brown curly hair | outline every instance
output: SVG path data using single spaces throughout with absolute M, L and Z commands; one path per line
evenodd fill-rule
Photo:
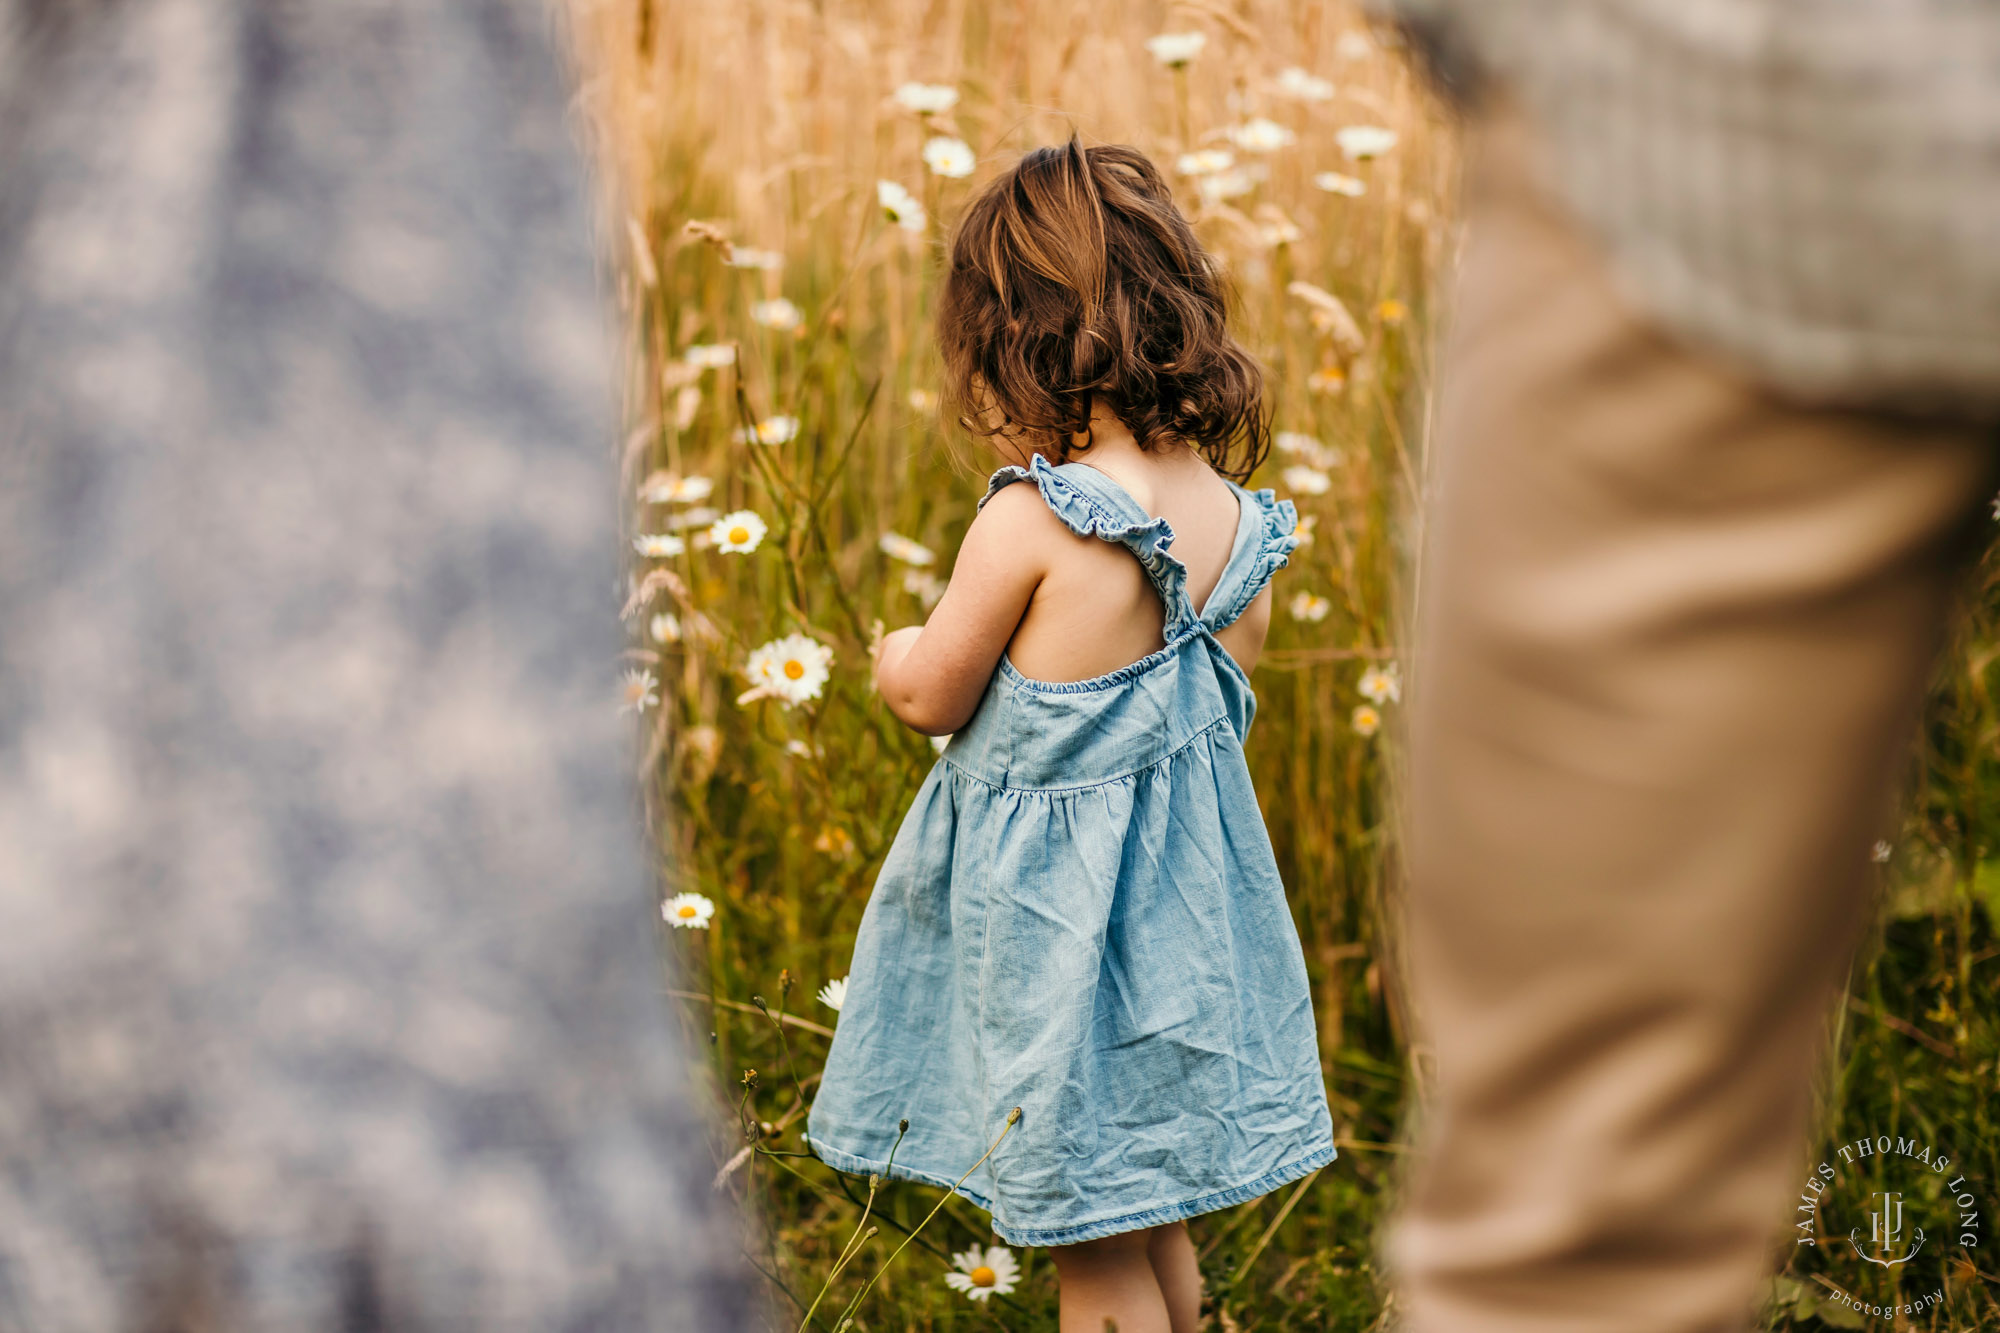
M 981 190 L 955 228 L 937 314 L 946 414 L 978 436 L 1004 436 L 1065 461 L 1072 433 L 1088 434 L 1093 397 L 1100 395 L 1145 450 L 1191 442 L 1220 473 L 1242 481 L 1260 464 L 1268 448 L 1268 426 L 1262 411 L 1262 369 L 1226 328 L 1226 283 L 1149 158 L 1124 144 L 1084 147 L 1074 133 L 1067 143 L 1036 149 Z

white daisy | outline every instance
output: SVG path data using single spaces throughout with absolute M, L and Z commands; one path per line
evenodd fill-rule
M 775 251 L 732 245 L 729 248 L 725 261 L 729 266 L 761 270 L 776 270 L 782 266 L 783 255 Z
M 1259 223 L 1256 232 L 1256 239 L 1263 248 L 1270 248 L 1298 243 L 1303 234 L 1300 228 L 1288 218 L 1278 214 Z
M 800 424 L 797 417 L 786 415 L 777 415 L 760 420 L 754 428 L 740 427 L 734 432 L 734 438 L 738 443 L 751 442 L 767 445 L 776 445 L 786 443 L 795 437 Z
M 1262 116 L 1230 129 L 1229 134 L 1232 141 L 1240 148 L 1250 152 L 1270 153 L 1296 142 L 1296 135 L 1287 127 Z
M 848 979 L 844 977 L 826 983 L 819 991 L 817 997 L 819 1001 L 837 1012 L 842 1009 L 848 988 Z
M 1301 465 L 1285 468 L 1280 475 L 1284 485 L 1291 490 L 1306 495 L 1324 495 L 1331 489 L 1331 477 L 1324 471 L 1308 466 Z
M 642 713 L 659 703 L 658 679 L 651 671 L 635 669 L 624 672 L 623 711 Z
M 929 115 L 950 110 L 959 100 L 960 93 L 954 86 L 930 84 L 912 81 L 900 85 L 893 94 L 894 100 L 905 109 L 921 115 Z
M 1314 469 L 1327 469 L 1337 464 L 1341 457 L 1339 450 L 1324 445 L 1315 437 L 1299 432 L 1284 431 L 1273 435 L 1273 445 L 1280 452 L 1297 458 Z
M 1307 376 L 1307 386 L 1309 391 L 1318 394 L 1330 394 L 1337 393 L 1346 385 L 1346 374 L 1337 364 L 1318 367 Z
M 1344 127 L 1336 132 L 1335 139 L 1344 154 L 1351 160 L 1367 160 L 1380 156 L 1393 148 L 1399 139 L 1395 131 L 1379 126 L 1358 125 Z
M 1335 87 L 1330 81 L 1313 75 L 1304 69 L 1294 66 L 1282 70 L 1274 82 L 1275 89 L 1283 95 L 1307 101 L 1329 101 L 1335 94 Z
M 1355 708 L 1351 716 L 1351 724 L 1355 732 L 1364 737 L 1370 737 L 1378 733 L 1381 723 L 1381 714 L 1374 706 L 1363 704 Z
M 924 413 L 935 411 L 939 404 L 939 398 L 935 392 L 922 388 L 912 388 L 907 395 L 908 406 L 914 411 Z
M 748 553 L 755 550 L 768 531 L 767 523 L 754 511 L 745 509 L 731 512 L 716 519 L 708 532 L 709 537 L 719 551 L 725 553 Z
M 1258 176 L 1250 170 L 1239 167 L 1198 178 L 1198 192 L 1205 201 L 1212 203 L 1238 198 L 1249 193 L 1257 187 Z
M 1298 517 L 1295 525 L 1294 534 L 1297 539 L 1297 549 L 1304 549 L 1312 544 L 1318 516 L 1314 514 L 1305 514 Z
M 1391 662 L 1386 668 L 1370 666 L 1362 673 L 1357 688 L 1362 697 L 1379 706 L 1393 702 L 1400 703 L 1401 689 L 1399 666 Z
M 904 590 L 918 597 L 923 606 L 927 609 L 935 606 L 945 591 L 946 583 L 935 574 L 923 569 L 913 569 L 905 572 L 902 583 Z
M 654 504 L 679 503 L 692 503 L 708 498 L 714 488 L 712 479 L 702 476 L 678 477 L 671 473 L 661 472 L 648 477 L 641 487 L 638 498 L 643 502 Z
M 1161 33 L 1147 40 L 1145 46 L 1159 63 L 1170 68 L 1184 67 L 1201 53 L 1206 43 L 1206 34 L 1199 31 L 1191 32 Z
M 758 324 L 781 331 L 789 331 L 798 328 L 803 322 L 802 311 L 788 298 L 780 297 L 753 302 L 750 308 L 751 317 Z
M 995 1294 L 1007 1295 L 1014 1290 L 1019 1274 L 1018 1263 L 1010 1250 L 1002 1246 L 975 1247 L 952 1256 L 954 1270 L 945 1274 L 945 1282 L 955 1290 L 963 1292 L 971 1300 L 984 1302 Z
M 787 708 L 820 696 L 829 677 L 833 650 L 803 634 L 794 633 L 754 649 L 747 660 L 743 673 L 751 681 L 751 689 L 738 697 L 739 705 L 767 697 L 782 699 Z
M 878 184 L 878 202 L 891 222 L 902 229 L 912 232 L 922 232 L 927 224 L 927 214 L 918 199 L 902 185 L 894 181 L 880 180 Z
M 671 533 L 636 535 L 633 542 L 637 554 L 647 558 L 668 558 L 685 554 L 686 544 L 684 539 Z
M 657 613 L 649 621 L 649 633 L 654 641 L 662 645 L 680 641 L 682 631 L 677 617 L 670 613 Z
M 1324 620 L 1331 611 L 1332 605 L 1330 599 L 1307 592 L 1301 591 L 1293 596 L 1289 604 L 1289 612 L 1294 619 L 1306 623 L 1317 623 Z
M 1211 148 L 1180 154 L 1175 163 L 1182 174 L 1193 176 L 1204 176 L 1227 170 L 1235 164 L 1234 156 L 1229 150 Z
M 930 549 L 912 539 L 893 532 L 882 534 L 878 542 L 879 550 L 892 558 L 914 566 L 929 566 L 935 563 L 937 557 Z
M 1879 864 L 1888 862 L 1893 854 L 1892 844 L 1886 840 L 1878 840 L 1873 846 L 1871 853 L 1872 860 Z
M 675 928 L 707 929 L 715 911 L 715 905 L 712 900 L 700 894 L 684 892 L 676 895 L 662 905 L 662 918 Z
M 696 506 L 668 516 L 664 525 L 670 530 L 679 531 L 691 528 L 705 528 L 712 524 L 720 515 L 718 510 L 709 506 Z
M 684 349 L 683 358 L 686 364 L 704 369 L 725 367 L 734 364 L 736 357 L 736 348 L 731 344 L 694 344 Z
M 1313 184 L 1321 190 L 1348 197 L 1359 197 L 1366 193 L 1366 183 L 1358 178 L 1331 171 L 1317 173 L 1313 178 Z
M 976 157 L 971 147 L 962 140 L 947 136 L 937 136 L 928 140 L 922 151 L 923 161 L 934 174 L 950 178 L 962 178 L 971 175 L 976 165 Z

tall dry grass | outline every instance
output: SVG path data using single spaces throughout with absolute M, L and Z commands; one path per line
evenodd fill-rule
M 1345 1147 L 1338 1163 L 1296 1188 L 1194 1222 L 1216 1328 L 1373 1328 L 1388 1300 L 1369 1259 L 1395 1167 L 1411 1068 L 1380 916 L 1388 863 L 1384 741 L 1357 712 L 1362 669 L 1394 661 L 1396 591 L 1412 540 L 1432 285 L 1448 242 L 1452 146 L 1399 59 L 1348 6 L 1303 0 L 1020 0 L 566 0 L 584 59 L 579 119 L 606 165 L 618 295 L 627 317 L 627 448 L 620 467 L 635 533 L 680 535 L 686 551 L 637 561 L 631 614 L 649 800 L 665 895 L 690 891 L 714 904 L 705 928 L 667 932 L 691 1034 L 712 1041 L 714 1093 L 732 1130 L 712 1145 L 720 1173 L 758 1223 L 745 1242 L 772 1285 L 775 1326 L 834 1328 L 852 1301 L 854 1328 L 1053 1327 L 1053 1271 L 1031 1253 L 1015 1291 L 978 1305 L 944 1286 L 951 1253 L 992 1239 L 976 1210 L 921 1187 L 845 1181 L 805 1154 L 798 1132 L 836 1012 L 813 997 L 844 972 L 873 875 L 934 751 L 897 724 L 867 686 L 870 635 L 923 618 L 925 578 L 945 574 L 992 460 L 939 423 L 929 323 L 944 235 L 971 190 L 1026 149 L 1067 137 L 1135 143 L 1160 162 L 1234 283 L 1240 334 L 1266 364 L 1274 428 L 1304 436 L 1253 479 L 1295 499 L 1313 534 L 1284 573 L 1249 755 L 1311 970 L 1329 1097 Z M 1977 1126 L 1993 1127 L 1994 1024 L 1971 1003 L 1993 958 L 1990 899 L 2000 903 L 2000 764 L 1993 763 L 1996 594 L 1993 585 L 1933 709 L 1920 801 L 1891 870 L 1898 884 L 1874 959 L 1857 973 L 1855 1021 L 1839 1032 L 1828 1138 L 1905 1117 L 1905 1087 Z M 739 701 L 754 648 L 792 633 L 832 649 L 831 676 L 817 699 Z M 753 509 L 770 530 L 748 554 L 704 545 L 688 514 Z M 1834 1319 L 1801 1267 L 1774 1287 L 1771 1328 Z M 1206 193 L 1182 156 L 1222 148 L 1255 176 Z M 927 170 L 924 143 L 945 135 L 970 145 L 977 168 L 963 180 Z M 1207 43 L 1183 70 L 1164 67 L 1145 46 L 1156 33 L 1199 31 Z M 1336 133 L 1357 124 L 1392 129 L 1396 146 L 1370 161 L 1349 160 Z M 906 186 L 928 215 L 920 230 L 893 225 L 877 200 L 883 180 Z M 910 80 L 954 88 L 955 106 L 922 116 L 893 97 Z M 652 503 L 635 498 L 660 478 L 711 480 L 707 499 Z M 1265 118 L 1291 138 L 1267 152 L 1232 144 L 1229 132 Z M 893 532 L 937 552 L 935 567 L 896 561 L 878 543 Z M 740 442 L 745 424 L 786 417 L 797 432 L 774 444 Z M 734 365 L 700 370 L 686 360 L 694 346 L 734 346 Z M 777 267 L 731 267 L 731 247 L 778 256 Z M 1320 187 L 1326 172 L 1360 182 L 1359 195 Z M 1941 1050 L 1956 1063 L 1942 1080 L 1921 1063 Z M 764 306 L 780 297 L 797 308 L 796 329 Z
M 588 71 L 578 105 L 615 177 L 620 295 L 629 317 L 627 493 L 661 473 L 714 480 L 705 508 L 755 510 L 771 530 L 748 555 L 701 546 L 641 565 L 634 657 L 660 681 L 646 758 L 665 876 L 717 905 L 707 929 L 670 932 L 681 966 L 694 1031 L 713 1035 L 718 1096 L 772 1129 L 762 1147 L 793 1152 L 833 1012 L 812 997 L 845 968 L 874 872 L 935 752 L 891 717 L 867 684 L 870 632 L 923 619 L 922 575 L 945 573 L 993 460 L 948 432 L 929 405 L 938 380 L 929 324 L 944 236 L 972 189 L 1027 149 L 1067 137 L 1136 144 L 1160 163 L 1234 284 L 1240 334 L 1267 366 L 1273 427 L 1300 435 L 1254 479 L 1295 499 L 1313 535 L 1278 581 L 1279 616 L 1256 680 L 1261 708 L 1249 751 L 1313 976 L 1331 1101 L 1347 1151 L 1307 1189 L 1203 1219 L 1195 1229 L 1220 1306 L 1240 1321 L 1275 1311 L 1301 1325 L 1370 1319 L 1381 1302 L 1367 1256 L 1393 1144 L 1406 1074 L 1384 986 L 1376 907 L 1383 862 L 1380 737 L 1356 731 L 1361 670 L 1392 661 L 1395 514 L 1405 509 L 1420 465 L 1406 433 L 1425 373 L 1428 283 L 1447 238 L 1450 147 L 1401 62 L 1349 8 L 1292 0 L 1232 4 L 805 2 L 582 0 L 572 8 Z M 756 1155 L 728 1177 L 768 1229 L 758 1256 L 795 1323 L 848 1240 L 866 1184 L 839 1181 L 815 1160 Z M 856 1313 L 871 1328 L 1046 1319 L 1053 1274 L 1031 1258 L 1019 1289 L 986 1308 L 945 1288 L 941 1254 L 992 1238 L 972 1208 L 950 1203 Z M 752 648 L 797 632 L 833 649 L 832 676 L 816 701 L 736 703 Z M 858 1287 L 937 1192 L 884 1186 L 879 1238 L 853 1257 L 838 1284 Z M 977 168 L 959 180 L 926 169 L 924 143 L 946 135 L 972 147 Z M 882 180 L 903 184 L 929 214 L 921 232 L 893 225 L 877 200 Z M 1196 31 L 1207 44 L 1183 69 L 1164 66 L 1145 46 L 1157 33 Z M 1335 134 L 1357 124 L 1393 130 L 1396 145 L 1373 159 L 1350 159 Z M 910 80 L 957 89 L 956 106 L 925 116 L 893 96 Z M 796 1015 L 785 1026 L 803 1093 L 780 1073 L 784 1056 L 753 995 Z M 939 553 L 932 572 L 897 562 L 877 547 L 893 531 Z M 745 414 L 800 423 L 783 444 L 739 443 Z M 634 504 L 634 534 L 663 532 L 694 504 Z M 684 360 L 691 345 L 735 344 L 734 367 L 696 371 Z M 1244 176 L 1179 170 L 1182 156 L 1227 150 Z M 782 298 L 797 306 L 796 330 L 758 323 L 752 304 Z M 777 268 L 730 267 L 728 245 L 782 255 Z M 1229 134 L 1262 119 L 1256 135 L 1292 141 L 1261 152 Z M 1314 184 L 1328 171 L 1361 183 L 1355 196 Z M 676 618 L 663 643 L 649 631 L 660 612 Z

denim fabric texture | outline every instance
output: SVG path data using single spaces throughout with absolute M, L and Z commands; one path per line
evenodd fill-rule
M 1167 613 L 1162 649 L 1093 680 L 1049 684 L 1024 677 L 1004 655 L 974 719 L 953 738 L 920 789 L 884 864 L 859 929 L 847 996 L 808 1126 L 812 1149 L 832 1167 L 952 1186 L 989 1149 L 1018 1105 L 1022 1119 L 958 1191 L 991 1214 L 995 1232 L 1011 1245 L 1058 1246 L 1152 1226 L 1240 1203 L 1307 1174 L 1335 1158 L 1304 960 L 1242 750 L 1256 707 L 1248 677 L 1213 636 L 1243 613 L 1297 544 L 1292 503 L 1233 485 L 1241 513 L 1228 565 L 1203 609 L 1191 605 L 1168 522 L 1150 516 L 1108 475 L 1081 463 L 1051 465 L 1041 458 L 994 473 L 986 496 L 1026 479 L 1070 529 L 1129 547 L 1159 591 Z

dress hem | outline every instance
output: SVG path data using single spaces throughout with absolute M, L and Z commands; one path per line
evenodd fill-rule
M 1033 1248 L 1069 1245 L 1178 1221 L 1243 1203 L 1316 1171 L 1337 1158 L 1337 1147 L 1329 1142 L 1320 1149 L 1273 1169 L 1251 1181 L 1191 1198 L 1109 1218 L 1057 1228 L 1017 1228 L 1005 1226 L 994 1216 L 991 1223 L 994 1233 L 1010 1245 Z M 809 1138 L 809 1147 L 827 1165 L 850 1175 L 877 1174 L 953 1190 L 992 1216 L 992 1203 L 981 1194 L 952 1180 L 911 1167 L 869 1161 Z

